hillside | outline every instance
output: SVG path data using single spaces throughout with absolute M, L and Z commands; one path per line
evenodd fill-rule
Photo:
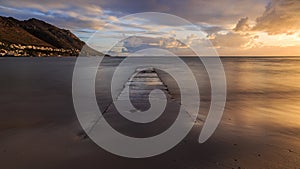
M 20 21 L 11 17 L 0 17 L 0 56 L 77 56 L 85 44 L 69 30 L 61 29 L 55 26 L 40 20 L 36 19 L 31 19 L 23 21 Z M 88 47 L 85 47 L 85 55 L 102 55 L 102 53 L 96 51 Z

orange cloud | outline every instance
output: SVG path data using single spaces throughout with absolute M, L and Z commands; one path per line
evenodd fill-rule
M 292 34 L 300 30 L 300 1 L 298 0 L 272 0 L 268 5 L 263 15 L 260 17 L 256 19 L 257 24 L 253 28 L 254 31 L 264 31 L 272 35 L 275 34 L 281 34 L 283 33 L 288 34 Z

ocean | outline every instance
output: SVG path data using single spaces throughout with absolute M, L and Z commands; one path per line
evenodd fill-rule
M 220 124 L 210 139 L 203 144 L 199 144 L 197 140 L 203 124 L 197 124 L 184 141 L 171 150 L 161 155 L 145 159 L 129 159 L 117 156 L 105 151 L 88 139 L 81 139 L 82 131 L 74 110 L 72 98 L 72 77 L 76 58 L 69 57 L 55 58 L 0 58 L 0 75 L 1 79 L 0 88 L 0 163 L 3 168 L 14 168 L 93 167 L 116 168 L 116 167 L 135 168 L 236 168 L 299 168 L 300 162 L 300 57 L 281 57 L 222 57 L 221 60 L 225 70 L 227 94 L 225 108 Z M 96 95 L 100 109 L 105 110 L 111 104 L 110 81 L 114 71 L 123 58 L 105 58 L 99 68 L 96 81 Z M 210 106 L 211 96 L 211 87 L 207 73 L 199 58 L 191 57 L 182 57 L 183 61 L 188 65 L 197 80 L 201 103 L 199 112 L 204 121 Z M 180 91 L 174 80 L 166 72 L 158 72 L 162 80 L 168 87 L 173 98 L 180 101 Z

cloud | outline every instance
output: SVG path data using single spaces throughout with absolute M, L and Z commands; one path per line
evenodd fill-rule
M 272 0 L 267 6 L 262 16 L 256 19 L 256 26 L 254 26 L 253 30 L 256 31 L 264 31 L 272 35 L 285 33 L 286 34 L 292 34 L 300 30 L 300 1 L 298 0 Z
M 300 0 L 272 0 L 266 7 L 262 15 L 258 17 L 255 21 L 251 23 L 249 17 L 243 17 L 239 19 L 239 20 L 232 30 L 222 31 L 213 32 L 209 37 L 212 42 L 217 48 L 219 52 L 223 55 L 227 55 L 231 53 L 240 54 L 244 54 L 248 52 L 248 54 L 259 55 L 266 55 L 262 53 L 265 51 L 269 55 L 275 55 L 275 53 L 270 51 L 272 47 L 275 51 L 287 49 L 293 49 L 298 55 L 300 50 L 296 51 L 294 47 L 299 47 L 300 43 L 299 38 L 297 38 L 297 34 L 299 37 L 300 31 Z M 292 55 L 287 51 L 284 53 L 289 53 L 288 55 Z M 281 54 L 284 52 L 277 52 Z
M 241 18 L 238 22 L 236 26 L 233 30 L 236 31 L 248 31 L 250 28 L 249 23 L 248 25 L 249 18 L 247 17 L 243 18 Z
M 88 12 L 91 10 L 92 6 L 87 7 L 75 7 L 77 6 L 72 7 L 72 10 L 68 8 L 59 9 L 59 8 L 55 9 L 55 8 L 47 10 L 34 9 L 30 8 L 22 7 L 24 8 L 14 8 L 10 7 L 0 6 L 1 12 L 0 10 L 0 15 L 9 16 L 13 16 L 19 19 L 23 20 L 31 18 L 37 18 L 53 24 L 60 27 L 69 29 L 82 28 L 100 29 L 105 23 L 105 19 L 99 18 L 98 16 L 100 15 L 94 15 Z M 101 9 L 99 8 L 93 8 L 94 11 L 98 11 L 102 16 Z
M 249 24 L 249 18 L 247 17 L 242 17 L 237 23 L 233 29 L 224 30 L 220 30 L 209 35 L 208 37 L 216 48 L 218 49 L 222 52 L 227 51 L 225 52 L 231 51 L 234 53 L 238 51 L 245 50 L 256 47 L 262 45 L 261 43 L 257 43 L 257 39 L 260 37 L 255 33 L 251 31 L 250 32 L 251 27 Z
M 171 1 L 169 0 L 149 0 L 145 1 L 127 0 L 102 0 L 101 6 L 105 8 L 116 11 L 121 11 L 126 14 L 130 13 L 149 12 L 163 12 L 173 14 L 184 18 L 189 20 L 193 22 L 203 22 L 211 24 L 219 25 L 226 24 L 230 24 L 234 21 L 237 20 L 243 16 L 255 17 L 259 16 L 264 9 L 265 4 L 265 0 L 222 0 L 224 1 L 216 0 L 184 0 L 186 1 L 178 0 Z
M 143 12 L 163 12 L 173 14 L 184 18 L 196 23 L 200 23 L 200 22 L 217 25 L 230 24 L 243 16 L 256 17 L 264 10 L 265 2 L 261 0 L 246 0 L 242 1 L 238 0 L 226 0 L 222 1 L 216 0 L 185 0 L 187 1 L 177 0 L 172 1 L 166 0 L 149 0 L 145 1 L 127 0 L 83 0 L 75 0 L 71 1 L 67 0 L 21 0 L 23 1 L 15 0 L 1 0 L 1 5 L 14 8 L 27 8 L 36 9 L 44 12 L 55 9 L 59 10 L 63 10 L 66 12 L 73 11 L 72 7 L 81 8 L 82 13 L 78 11 L 79 14 L 84 15 L 88 14 L 91 17 L 98 12 L 103 11 L 103 10 L 111 13 L 108 15 L 119 16 L 123 16 L 129 14 Z
M 134 53 L 141 50 L 145 49 L 154 48 L 166 49 L 174 52 L 175 49 L 178 53 L 181 49 L 187 49 L 188 47 L 187 45 L 182 42 L 179 41 L 174 38 L 164 38 L 160 37 L 154 38 L 155 37 L 136 36 L 132 36 L 122 40 L 111 49 L 110 54 L 121 55 L 123 55 L 129 53 Z
M 110 21 L 114 22 L 118 22 L 119 21 L 117 17 L 113 16 L 109 16 L 106 18 Z
M 75 0 L 71 1 L 67 0 L 1 0 L 0 15 L 11 16 L 21 19 L 28 19 L 34 17 L 63 28 L 74 30 L 77 35 L 86 41 L 93 34 L 94 30 L 102 30 L 108 39 L 112 39 L 119 36 L 130 35 L 138 35 L 152 36 L 153 39 L 142 38 L 143 40 L 136 39 L 134 43 L 129 41 L 121 50 L 133 51 L 134 45 L 139 48 L 152 47 L 157 45 L 162 48 L 173 49 L 178 48 L 182 52 L 184 48 L 179 41 L 170 38 L 165 38 L 165 36 L 176 32 L 189 32 L 185 34 L 182 42 L 188 46 L 194 44 L 200 44 L 204 46 L 203 40 L 193 36 L 194 28 L 187 27 L 183 24 L 176 21 L 158 17 L 153 17 L 148 20 L 144 18 L 135 18 L 130 21 L 122 22 L 119 17 L 139 12 L 161 12 L 173 14 L 186 19 L 199 26 L 202 31 L 207 33 L 203 35 L 208 37 L 217 48 L 221 55 L 233 53 L 246 54 L 243 52 L 255 53 L 261 53 L 255 51 L 265 51 L 271 53 L 271 46 L 277 49 L 291 49 L 293 45 L 299 47 L 300 25 L 300 0 L 241 0 L 184 0 L 149 0 L 145 1 L 127 0 Z M 116 22 L 106 27 L 105 23 Z M 284 47 L 286 43 L 290 48 Z M 170 26 L 174 30 L 168 30 Z
M 251 48 L 254 44 L 254 40 L 258 37 L 247 33 L 246 34 L 242 34 L 233 32 L 228 32 L 230 33 L 222 34 L 218 34 L 220 33 L 214 34 L 210 37 L 210 38 L 213 44 L 218 48 Z
M 114 19 L 108 15 L 107 15 L 103 9 L 98 5 L 81 1 L 75 0 L 71 2 L 63 0 L 46 1 L 42 0 L 24 0 L 20 1 L 10 0 L 12 1 L 5 0 L 1 0 L 0 15 L 16 17 L 17 18 L 23 20 L 31 18 L 35 18 L 40 19 L 53 24 L 57 26 L 62 27 L 68 29 L 101 29 L 107 20 Z

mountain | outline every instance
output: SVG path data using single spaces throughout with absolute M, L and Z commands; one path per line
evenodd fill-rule
M 89 47 L 69 30 L 61 29 L 55 26 L 40 20 L 34 18 L 29 20 L 21 21 L 11 17 L 0 17 L 0 56 L 78 56 L 84 46 L 84 51 L 82 52 L 86 55 L 91 55 L 98 56 L 103 54 Z

